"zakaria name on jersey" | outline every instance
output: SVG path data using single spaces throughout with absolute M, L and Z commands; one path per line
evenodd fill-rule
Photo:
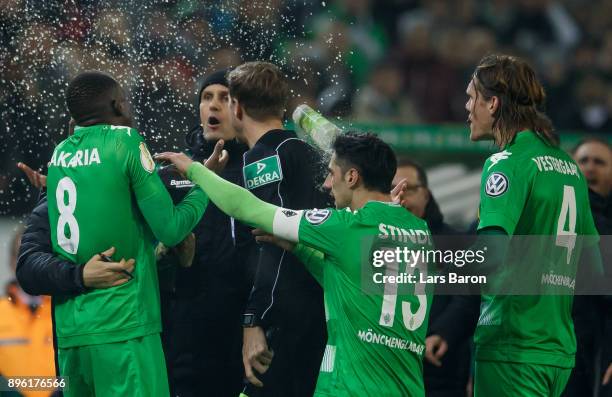
M 101 161 L 98 149 L 95 147 L 90 149 L 78 150 L 74 152 L 54 151 L 51 161 L 47 165 L 67 168 L 71 168 L 83 166 L 89 166 L 95 164 L 101 164 Z

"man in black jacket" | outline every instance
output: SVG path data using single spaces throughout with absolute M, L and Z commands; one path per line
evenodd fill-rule
M 246 394 L 250 397 L 258 396 L 275 397 L 312 396 L 326 343 L 326 330 L 322 289 L 293 255 L 272 244 L 262 244 L 256 255 L 249 258 L 250 265 L 256 268 L 255 281 L 243 317 L 243 361 L 247 378 L 252 384 L 263 388 L 247 387 Z M 228 79 L 231 101 L 232 122 L 240 139 L 246 141 L 250 150 L 245 153 L 243 173 L 245 187 L 262 200 L 292 209 L 324 208 L 329 206 L 329 196 L 320 189 L 324 169 L 318 151 L 298 138 L 294 132 L 283 130 L 282 120 L 289 92 L 287 84 L 277 66 L 263 62 L 249 62 L 238 67 L 229 74 Z
M 608 300 L 596 295 L 576 295 L 574 299 L 573 316 L 577 342 L 576 365 L 568 382 L 564 396 L 612 396 L 612 350 L 609 336 L 612 331 L 612 319 Z M 573 157 L 587 181 L 589 189 L 589 199 L 595 225 L 601 237 L 600 246 L 605 274 L 609 277 L 612 273 L 612 248 L 609 237 L 612 233 L 612 151 L 607 141 L 597 138 L 586 138 L 577 144 L 572 151 Z
M 246 254 L 253 244 L 250 233 L 245 227 L 219 210 L 213 203 L 209 203 L 202 219 L 195 228 L 196 244 L 194 263 L 190 268 L 178 268 L 176 275 L 175 301 L 172 315 L 173 329 L 171 339 L 173 373 L 171 379 L 171 386 L 176 396 L 194 396 L 207 395 L 235 397 L 240 393 L 244 374 L 241 359 L 241 317 L 249 287 L 246 275 Z M 242 184 L 242 157 L 247 147 L 235 140 L 235 132 L 230 122 L 228 86 L 226 76 L 228 70 L 219 70 L 206 77 L 200 88 L 198 98 L 201 125 L 193 129 L 187 137 L 188 148 L 194 160 L 203 161 L 212 154 L 218 141 L 223 139 L 225 167 L 218 175 L 234 184 Z M 194 184 L 180 176 L 168 183 L 178 189 L 187 190 Z
M 470 371 L 470 341 L 475 329 L 479 315 L 480 297 L 475 290 L 476 295 L 469 295 L 467 290 L 463 295 L 447 295 L 436 291 L 430 313 L 428 336 L 426 340 L 426 348 L 424 366 L 424 380 L 427 397 L 465 397 Z M 421 165 L 407 159 L 400 159 L 393 183 L 396 188 L 395 193 L 402 192 L 400 204 L 417 216 L 427 221 L 433 237 L 436 249 L 445 250 L 455 250 L 468 248 L 467 238 L 443 221 L 443 216 L 429 188 L 426 174 Z

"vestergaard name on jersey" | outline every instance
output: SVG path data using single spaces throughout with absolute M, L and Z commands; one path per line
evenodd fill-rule
M 52 166 L 68 168 L 72 168 L 82 166 L 88 166 L 94 164 L 101 164 L 99 153 L 97 148 L 90 149 L 78 150 L 74 153 L 61 151 L 55 151 L 50 162 L 49 162 L 48 166 Z
M 546 171 L 553 171 L 561 174 L 568 175 L 573 175 L 580 179 L 580 173 L 578 172 L 578 168 L 576 164 L 551 156 L 538 156 L 531 159 L 536 163 L 539 172 Z

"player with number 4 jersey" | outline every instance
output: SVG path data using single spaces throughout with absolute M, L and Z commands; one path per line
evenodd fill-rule
M 481 312 L 475 336 L 475 396 L 559 396 L 564 389 L 573 366 L 576 346 L 571 313 L 577 265 L 585 266 L 580 254 L 596 251 L 594 263 L 598 261 L 597 236 L 589 204 L 586 181 L 573 160 L 560 148 L 550 122 L 539 109 L 544 99 L 544 91 L 530 66 L 518 58 L 501 55 L 483 57 L 467 89 L 471 140 L 492 139 L 503 150 L 492 155 L 484 164 L 481 184 L 478 235 L 491 237 L 490 242 L 505 241 L 510 243 L 487 255 L 500 260 L 497 269 L 510 288 L 502 293 L 490 292 L 482 297 Z M 526 287 L 520 293 L 512 293 Z
M 206 195 L 198 188 L 192 190 L 180 204 L 175 206 L 155 170 L 155 165 L 143 139 L 131 126 L 131 118 L 123 90 L 111 76 L 98 72 L 85 72 L 78 75 L 69 85 L 66 96 L 69 110 L 77 125 L 73 134 L 57 146 L 50 161 L 47 181 L 49 216 L 53 249 L 59 255 L 78 264 L 85 264 L 89 258 L 111 246 L 116 248 L 116 258 L 135 258 L 135 265 L 131 281 L 116 287 L 92 290 L 80 295 L 55 298 L 55 313 L 60 374 L 70 378 L 70 389 L 64 392 L 67 396 L 95 395 L 100 396 L 168 396 L 167 376 L 159 336 L 161 329 L 159 293 L 153 242 L 158 240 L 169 246 L 174 246 L 186 236 L 200 219 L 207 204 Z
M 550 253 L 550 260 L 543 260 L 534 255 L 509 251 L 506 259 L 523 272 L 527 269 L 519 267 L 526 258 L 534 263 L 523 265 L 540 268 L 536 270 L 540 279 L 550 273 L 576 272 L 580 241 L 576 242 L 576 235 L 597 235 L 590 210 L 586 182 L 573 160 L 563 150 L 547 145 L 534 131 L 522 131 L 502 151 L 491 156 L 485 163 L 482 178 L 479 229 L 495 226 L 503 228 L 509 235 L 523 236 L 532 235 L 538 246 L 548 242 L 555 243 L 556 249 Z M 563 293 L 558 295 L 528 296 L 484 296 L 480 323 L 476 333 L 477 357 L 484 359 L 503 359 L 534 362 L 571 368 L 574 364 L 575 343 L 571 313 L 573 294 Z M 558 236 L 546 240 L 542 236 Z M 500 333 L 510 338 L 499 338 Z

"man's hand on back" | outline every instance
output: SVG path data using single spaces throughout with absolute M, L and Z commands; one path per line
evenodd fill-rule
M 83 273 L 83 283 L 85 287 L 97 289 L 107 288 L 121 285 L 129 281 L 132 277 L 130 276 L 134 270 L 135 260 L 133 259 L 126 260 L 122 258 L 120 262 L 110 262 L 103 260 L 102 254 L 109 259 L 114 253 L 116 248 L 112 247 L 102 253 L 94 255 L 84 266 Z
M 286 251 L 291 252 L 295 249 L 296 243 L 286 240 L 268 233 L 267 233 L 261 229 L 254 229 L 251 234 L 255 235 L 256 242 L 261 242 L 270 243 L 276 245 Z

